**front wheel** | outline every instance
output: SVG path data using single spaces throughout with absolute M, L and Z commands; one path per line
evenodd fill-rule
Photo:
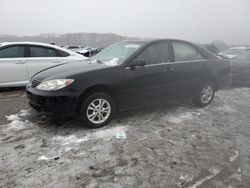
M 215 92 L 215 88 L 213 83 L 211 82 L 206 82 L 202 84 L 196 96 L 192 99 L 194 104 L 200 107 L 204 107 L 210 104 L 212 101 L 214 97 Z
M 113 100 L 111 96 L 105 93 L 95 93 L 90 95 L 83 101 L 80 113 L 80 120 L 87 126 L 91 128 L 99 128 L 104 126 L 108 124 L 112 119 L 113 115 L 115 111 L 115 105 Z

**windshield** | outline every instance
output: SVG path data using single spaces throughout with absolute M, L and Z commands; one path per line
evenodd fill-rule
M 224 51 L 223 50 L 222 54 L 229 55 L 237 55 L 244 51 L 243 49 L 228 49 Z
M 138 49 L 143 45 L 143 43 L 135 42 L 121 42 L 110 46 L 91 58 L 90 60 L 93 62 L 102 63 L 106 65 L 116 65 L 121 64 L 131 55 Z

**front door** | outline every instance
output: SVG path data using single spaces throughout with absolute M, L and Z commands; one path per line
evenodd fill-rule
M 16 86 L 23 85 L 27 84 L 29 79 L 28 80 L 27 62 L 27 58 L 25 58 L 25 46 L 19 45 L 10 45 L 12 46 L 2 47 L 0 50 L 0 87 L 9 86 Z
M 173 65 L 170 61 L 169 48 L 168 42 L 157 42 L 150 45 L 143 50 L 135 59 L 146 60 L 146 65 L 142 67 L 137 67 L 132 70 L 129 66 L 125 67 L 124 74 L 124 81 L 120 90 L 120 95 L 122 100 L 120 102 L 121 108 L 129 108 L 134 106 L 138 106 L 152 103 L 157 102 L 163 98 L 167 97 L 172 91 L 170 86 L 173 86 Z

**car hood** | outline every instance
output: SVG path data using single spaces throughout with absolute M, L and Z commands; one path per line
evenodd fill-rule
M 72 61 L 74 62 L 70 62 L 62 64 L 48 68 L 37 73 L 33 78 L 40 81 L 47 80 L 55 79 L 59 79 L 68 78 L 74 75 L 86 72 L 103 69 L 109 67 L 103 64 L 91 63 L 88 61 Z

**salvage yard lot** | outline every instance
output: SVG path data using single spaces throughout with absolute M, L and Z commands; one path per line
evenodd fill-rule
M 247 187 L 250 176 L 250 88 L 233 88 L 233 89 L 217 92 L 215 99 L 208 107 L 201 109 L 194 107 L 190 101 L 177 101 L 156 106 L 122 112 L 112 123 L 102 129 L 87 129 L 74 119 L 62 118 L 50 118 L 36 114 L 29 107 L 23 90 L 0 91 L 0 187 L 106 187 L 110 188 L 115 187 Z M 127 138 L 120 139 L 116 138 L 117 134 L 124 131 Z

